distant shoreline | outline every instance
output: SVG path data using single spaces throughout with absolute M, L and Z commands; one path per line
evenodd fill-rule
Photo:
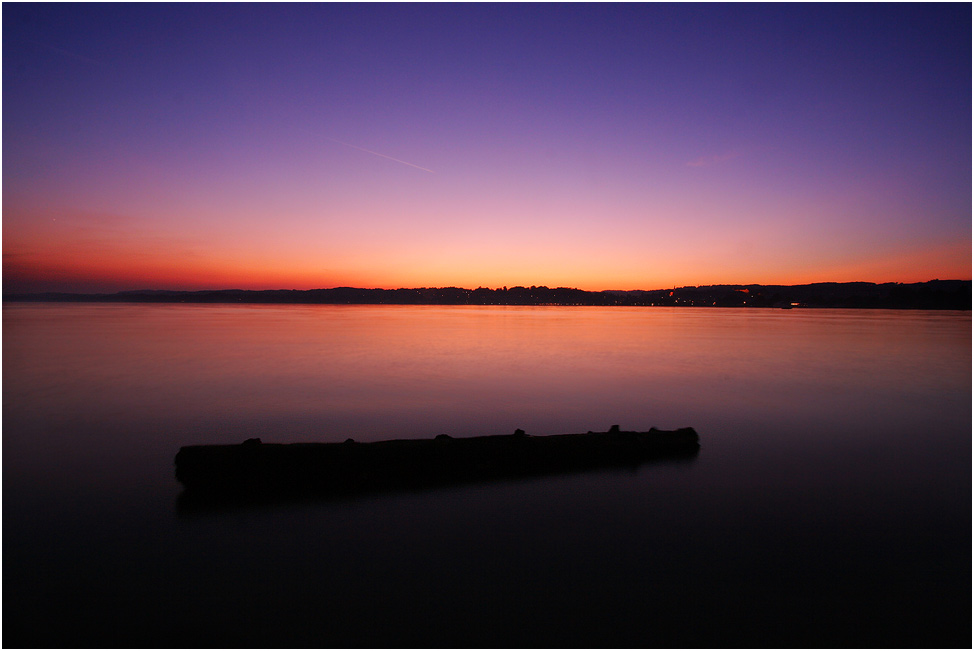
M 972 280 L 934 280 L 919 283 L 816 283 L 801 285 L 709 285 L 650 290 L 617 290 L 589 291 L 571 288 L 549 288 L 545 286 L 464 289 L 455 287 L 432 288 L 372 289 L 344 287 L 306 290 L 246 290 L 230 289 L 193 291 L 143 290 L 96 294 L 60 293 L 56 292 L 4 294 L 3 302 L 92 302 L 137 303 L 291 304 L 432 305 L 619 306 L 816 308 L 972 310 Z

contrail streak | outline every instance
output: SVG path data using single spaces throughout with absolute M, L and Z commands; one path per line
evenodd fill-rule
M 19 40 L 36 45 L 57 53 L 93 64 L 99 65 L 101 62 L 86 56 L 81 55 L 45 42 L 27 38 L 19 37 Z
M 431 173 L 435 173 L 434 171 L 387 155 L 373 151 L 332 138 L 325 136 L 325 138 L 339 144 L 358 150 L 378 156 L 397 162 Z

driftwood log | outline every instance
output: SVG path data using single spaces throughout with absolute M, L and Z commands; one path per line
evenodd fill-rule
M 622 431 L 615 425 L 607 432 L 528 437 L 521 429 L 510 435 L 455 438 L 443 434 L 432 439 L 407 439 L 362 443 L 349 439 L 342 443 L 264 443 L 254 438 L 237 445 L 197 445 L 181 447 L 175 458 L 176 478 L 184 485 L 186 497 L 236 497 L 246 499 L 302 495 L 337 495 L 386 490 L 419 488 L 613 467 L 634 467 L 651 460 L 693 458 L 699 450 L 699 438 L 693 427 L 669 431 L 653 429 L 644 432 Z

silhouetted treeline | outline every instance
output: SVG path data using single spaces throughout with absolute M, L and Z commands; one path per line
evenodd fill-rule
M 726 285 L 692 286 L 666 289 L 621 291 L 588 291 L 572 288 L 549 288 L 545 286 L 464 289 L 455 287 L 433 288 L 368 289 L 347 287 L 307 290 L 224 290 L 190 291 L 146 290 L 101 294 L 44 293 L 4 295 L 4 301 L 250 303 L 446 305 L 547 305 L 745 307 L 788 308 L 792 307 L 847 308 L 938 309 L 971 310 L 972 301 L 972 282 L 963 280 L 935 280 L 921 283 L 818 283 L 803 285 Z
M 909 284 L 893 283 L 878 284 L 862 282 L 840 283 L 818 283 L 802 285 L 729 285 L 691 286 L 663 290 L 620 292 L 635 305 L 703 306 L 722 307 L 772 307 L 779 308 L 802 307 L 838 308 L 935 309 L 971 310 L 972 301 L 972 281 L 946 280 L 934 280 L 926 282 Z

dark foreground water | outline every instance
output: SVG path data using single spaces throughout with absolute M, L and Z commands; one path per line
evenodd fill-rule
M 745 647 L 971 647 L 971 313 L 941 312 L 495 307 L 104 305 L 4 305 L 3 310 L 3 644 L 7 647 L 110 646 Z M 517 427 L 536 435 L 606 429 L 616 423 L 627 429 L 696 427 L 703 445 L 695 461 L 408 493 L 205 512 L 181 511 L 171 462 L 181 444 L 239 442 L 253 436 L 280 442 L 510 433 Z

